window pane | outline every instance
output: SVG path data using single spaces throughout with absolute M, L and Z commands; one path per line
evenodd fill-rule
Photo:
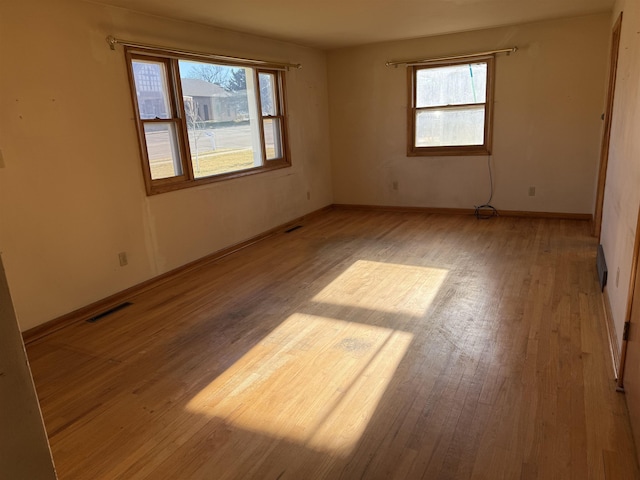
M 274 89 L 275 79 L 275 74 L 259 73 L 260 97 L 261 97 L 262 113 L 263 116 L 273 116 L 277 115 L 275 93 Z
M 477 145 L 484 145 L 484 124 L 485 110 L 484 106 L 437 110 L 430 110 L 418 112 L 416 118 L 416 126 L 415 147 L 448 146 Z
M 270 118 L 268 119 L 264 119 L 264 130 L 265 140 L 266 156 L 267 160 L 283 158 L 281 130 L 280 118 Z
M 183 175 L 176 133 L 175 124 L 171 123 L 153 123 L 145 123 L 144 128 L 148 158 L 151 172 L 151 179 L 160 179 Z
M 254 84 L 254 71 L 250 68 L 226 66 L 203 62 L 184 61 L 180 59 L 179 66 L 183 98 L 192 164 L 195 178 L 199 178 L 253 168 L 262 164 L 262 159 L 258 113 Z
M 416 108 L 426 107 L 480 103 L 486 103 L 487 73 L 487 63 L 477 63 L 475 64 L 465 64 L 441 67 L 419 69 L 416 73 Z
M 252 168 L 255 166 L 254 153 L 252 142 L 251 128 L 248 121 L 236 126 L 227 126 L 199 128 L 189 128 L 188 132 L 192 163 L 195 178 L 199 178 Z
M 171 110 L 167 85 L 167 76 L 165 63 L 160 62 L 132 60 L 133 73 L 140 116 L 141 119 L 167 119 L 171 118 Z

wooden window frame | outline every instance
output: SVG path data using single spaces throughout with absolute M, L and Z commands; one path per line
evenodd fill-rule
M 141 161 L 147 196 L 261 173 L 291 166 L 287 134 L 288 134 L 285 95 L 285 79 L 283 70 L 274 68 L 257 67 L 253 64 L 236 61 L 231 62 L 209 61 L 198 56 L 194 56 L 156 49 L 142 49 L 135 47 L 125 47 L 125 56 L 138 137 Z M 185 60 L 252 69 L 258 114 L 257 120 L 261 141 L 262 165 L 251 168 L 198 178 L 195 177 L 190 150 L 185 108 L 178 65 L 179 60 Z M 165 65 L 170 106 L 172 111 L 170 119 L 141 119 L 132 64 L 135 60 L 150 61 Z M 175 125 L 182 175 L 159 179 L 152 179 L 144 127 L 146 123 L 170 123 Z M 265 145 L 264 119 L 277 118 L 281 126 L 281 142 L 282 156 L 268 160 Z M 263 116 L 259 83 L 259 73 L 267 73 L 275 76 L 274 89 L 276 116 Z
M 277 71 L 265 69 L 255 69 L 255 81 L 259 88 L 259 75 L 262 73 L 274 76 L 274 101 L 275 115 L 263 115 L 262 108 L 262 96 L 258 95 L 258 106 L 260 114 L 260 122 L 263 157 L 263 161 L 268 163 L 277 162 L 281 162 L 288 157 L 287 152 L 287 148 L 285 140 L 287 136 L 286 131 L 284 89 L 284 75 L 276 75 Z M 264 120 L 274 119 L 279 121 L 281 131 L 282 151 L 282 157 L 267 159 L 264 129 Z
M 408 66 L 408 94 L 407 149 L 407 156 L 457 156 L 490 155 L 492 150 L 493 107 L 495 75 L 495 56 L 491 56 L 464 59 L 439 63 Z M 448 105 L 433 107 L 416 108 L 417 99 L 416 78 L 418 70 L 468 64 L 487 63 L 487 74 L 486 97 L 485 103 L 481 103 L 461 105 Z M 484 143 L 480 145 L 468 145 L 421 147 L 415 145 L 416 116 L 419 111 L 434 109 L 445 110 L 453 110 L 472 106 L 484 106 L 485 110 L 484 133 Z

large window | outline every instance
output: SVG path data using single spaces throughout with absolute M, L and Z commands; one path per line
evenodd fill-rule
M 162 51 L 139 52 L 127 49 L 127 60 L 129 68 L 146 184 L 148 195 L 288 166 L 290 165 L 287 152 L 283 74 L 280 70 L 237 64 L 217 64 L 192 58 L 164 55 Z
M 413 66 L 409 67 L 410 85 L 409 91 L 410 97 L 408 144 L 408 155 L 482 155 L 491 153 L 492 96 L 493 92 L 493 56 L 480 60 L 464 60 L 443 65 Z

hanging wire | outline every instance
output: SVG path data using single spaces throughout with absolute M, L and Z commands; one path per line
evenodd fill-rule
M 493 177 L 491 163 L 491 155 L 488 155 L 487 158 L 488 167 L 490 183 L 490 196 L 488 201 L 484 205 L 475 206 L 475 217 L 479 220 L 483 220 L 498 216 L 499 215 L 497 209 L 490 204 L 492 200 L 494 191 L 493 184 Z M 488 210 L 488 213 L 482 213 L 483 209 L 484 211 Z

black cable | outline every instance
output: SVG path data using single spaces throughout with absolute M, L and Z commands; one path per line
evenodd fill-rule
M 490 182 L 490 196 L 488 201 L 484 205 L 475 206 L 475 215 L 478 220 L 483 220 L 492 218 L 499 215 L 497 209 L 490 204 L 492 200 L 494 191 L 493 184 L 493 177 L 491 163 L 491 158 L 490 154 L 487 158 Z M 482 214 L 480 210 L 489 210 L 489 213 Z

